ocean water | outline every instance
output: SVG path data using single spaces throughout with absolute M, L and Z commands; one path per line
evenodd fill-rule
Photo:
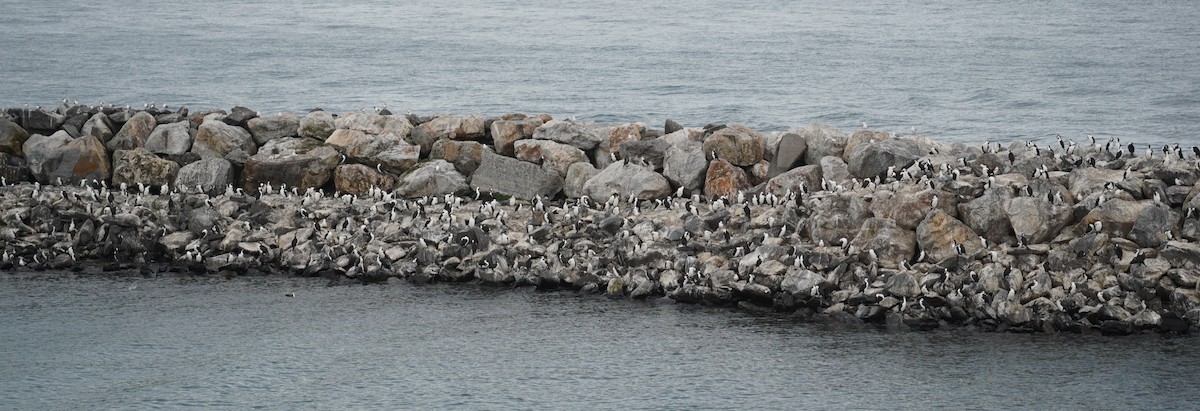
M 760 0 L 731 4 L 715 1 L 371 1 L 332 2 L 307 0 L 174 2 L 105 0 L 37 2 L 0 0 L 0 106 L 52 105 L 64 98 L 140 106 L 150 101 L 201 108 L 251 107 L 266 113 L 323 108 L 345 112 L 386 105 L 394 112 L 502 114 L 512 112 L 540 112 L 605 122 L 642 121 L 659 127 L 667 117 L 695 127 L 711 122 L 739 122 L 767 132 L 821 121 L 849 131 L 866 122 L 874 129 L 908 133 L 912 128 L 940 139 L 968 142 L 1052 139 L 1057 133 L 1072 139 L 1121 137 L 1124 142 L 1200 144 L 1194 129 L 1200 115 L 1200 7 L 1181 1 L 1023 1 L 822 1 Z
M 1191 409 L 1200 390 L 1200 348 L 1194 337 L 1166 338 L 1152 334 L 1114 339 L 1097 335 L 997 334 L 959 329 L 916 333 L 887 332 L 872 328 L 845 329 L 784 316 L 762 315 L 662 301 L 639 302 L 570 293 L 455 285 L 414 286 L 407 284 L 327 287 L 323 280 L 288 278 L 207 279 L 188 277 L 141 278 L 0 273 L 0 408 L 23 409 L 249 408 L 294 409 L 898 409 Z

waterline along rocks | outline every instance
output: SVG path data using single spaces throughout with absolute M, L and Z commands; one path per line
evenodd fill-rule
M 1022 141 L 972 146 L 864 129 L 847 134 L 822 124 L 766 134 L 735 124 L 687 128 L 668 120 L 663 130 L 636 123 L 605 125 L 540 115 L 399 117 L 386 112 L 261 115 L 245 108 L 195 112 L 185 109 L 64 106 L 8 109 L 0 117 L 0 234 L 3 270 L 79 270 L 84 265 L 229 275 L 280 273 L 371 281 L 466 282 L 575 290 L 636 298 L 665 296 L 677 301 L 796 313 L 835 322 L 874 323 L 917 330 L 955 324 L 1010 331 L 1186 332 L 1200 321 L 1200 188 L 1200 148 L 1138 146 L 1131 142 L 1060 139 L 1044 146 Z

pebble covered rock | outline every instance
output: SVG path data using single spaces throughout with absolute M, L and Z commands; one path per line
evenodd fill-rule
M 636 299 L 663 297 L 676 301 L 791 313 L 836 323 L 867 323 L 921 330 L 953 325 L 1005 331 L 1092 331 L 1112 335 L 1154 331 L 1184 334 L 1200 321 L 1200 195 L 1200 149 L 1063 138 L 1047 145 L 1021 141 L 972 147 L 874 130 L 841 131 L 821 124 L 765 135 L 738 124 L 656 130 L 639 123 L 605 125 L 541 115 L 392 116 L 385 113 L 283 113 L 266 117 L 247 108 L 197 112 L 65 105 L 56 109 L 8 110 L 21 116 L 0 120 L 0 270 L 140 269 L 145 276 L 167 271 L 226 276 L 277 273 L 364 281 L 463 282 L 573 290 Z

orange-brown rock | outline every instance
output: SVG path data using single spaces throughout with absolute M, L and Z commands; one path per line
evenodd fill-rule
M 705 178 L 705 187 L 704 191 L 705 195 L 711 198 L 726 197 L 732 198 L 740 191 L 750 187 L 748 178 L 744 170 L 739 167 L 735 166 L 729 162 L 719 158 L 710 162 Z
M 341 192 L 359 195 L 366 193 L 370 188 L 375 187 L 390 192 L 393 188 L 396 181 L 395 177 L 364 165 L 358 164 L 344 164 L 337 167 L 334 172 L 334 181 L 336 189 Z

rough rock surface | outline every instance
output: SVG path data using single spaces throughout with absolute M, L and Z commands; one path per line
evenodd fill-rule
M 298 131 L 298 135 L 301 137 L 313 138 L 323 140 L 329 137 L 337 127 L 335 118 L 327 112 L 318 110 L 308 113 L 300 119 Z
M 773 151 L 773 155 L 768 176 L 773 178 L 804 164 L 804 156 L 807 150 L 807 141 L 801 134 L 800 130 L 791 130 L 781 134 L 778 141 L 775 145 Z
M 603 140 L 605 136 L 605 128 L 590 122 L 580 122 L 569 120 L 553 120 L 546 123 L 536 129 L 533 138 L 535 139 L 550 140 L 571 145 L 585 151 L 589 151 L 597 147 Z
M 422 154 L 427 156 L 436 141 L 445 139 L 458 140 L 481 140 L 485 135 L 485 120 L 479 116 L 440 116 L 421 124 L 412 130 L 412 141 L 421 146 Z
M 595 175 L 584 184 L 584 191 L 593 198 L 607 198 L 616 193 L 622 198 L 654 199 L 664 197 L 671 192 L 670 184 L 663 176 L 643 166 L 637 165 L 624 160 L 619 160 Z
M 1024 238 L 1026 243 L 1033 244 L 1048 242 L 1056 236 L 1068 222 L 1071 215 L 1071 207 L 1064 205 L 1056 205 L 1042 197 L 1018 197 L 1010 200 L 1006 208 L 1009 222 L 1015 236 L 1019 238 Z
M 953 247 L 955 244 L 962 245 L 967 254 L 973 254 L 982 250 L 982 245 L 977 234 L 959 220 L 940 210 L 935 210 L 917 225 L 916 230 L 917 241 L 922 250 L 926 251 L 929 258 L 937 262 L 955 256 L 956 252 Z
M 745 171 L 740 168 L 735 166 L 724 160 L 718 158 L 710 162 L 704 180 L 705 187 L 704 194 L 711 198 L 725 197 L 730 198 L 734 197 L 739 191 L 744 190 L 750 187 L 749 181 Z
M 283 113 L 273 116 L 255 117 L 246 122 L 247 127 L 255 141 L 260 146 L 271 140 L 281 138 L 298 136 L 298 132 L 300 123 L 300 117 L 294 113 Z
M 529 118 L 505 120 L 496 120 L 491 123 L 491 134 L 496 152 L 506 156 L 514 156 L 513 143 L 518 140 L 532 138 L 538 127 L 542 126 L 544 123 L 540 118 L 534 117 Z
M 319 188 L 328 182 L 332 176 L 332 171 L 339 163 L 341 155 L 334 148 L 309 139 L 295 138 L 283 138 L 271 140 L 246 161 L 243 171 L 243 188 L 250 193 L 257 193 L 259 185 L 269 183 L 276 187 L 283 183 L 289 187 L 294 187 L 302 191 L 311 188 Z
M 545 169 L 537 165 L 512 158 L 490 153 L 484 153 L 480 166 L 472 176 L 470 185 L 481 190 L 527 199 L 531 199 L 536 196 L 549 197 L 559 192 L 563 184 L 562 179 L 557 173 Z
M 493 153 L 491 147 L 485 144 L 473 141 L 441 140 L 434 144 L 430 154 L 430 159 L 443 159 L 455 165 L 456 169 L 465 176 L 471 176 L 479 166 L 485 152 L 488 153 Z
M 137 148 L 130 150 L 119 150 L 113 153 L 113 161 L 112 182 L 117 185 L 124 183 L 130 186 L 140 183 L 150 186 L 158 187 L 164 184 L 171 184 L 176 180 L 176 176 L 180 168 L 179 164 L 169 160 L 162 159 L 144 148 Z
M 145 149 L 152 153 L 158 154 L 179 155 L 185 154 L 191 149 L 192 141 L 192 137 L 190 133 L 189 122 L 185 120 L 180 122 L 158 125 L 148 137 L 144 145 Z
M 1006 187 L 994 187 L 985 191 L 983 195 L 969 202 L 958 204 L 959 215 L 965 224 L 983 237 L 994 242 L 1005 242 L 1013 237 L 1009 214 L 1007 210 L 1008 203 L 1012 198 L 1012 190 Z
M 663 175 L 676 187 L 683 187 L 687 193 L 695 192 L 703 187 L 705 175 L 708 169 L 702 143 L 688 140 L 669 147 L 664 154 Z
M 781 174 L 769 180 L 766 187 L 767 191 L 779 195 L 783 195 L 789 192 L 795 193 L 799 193 L 806 190 L 811 191 L 815 189 L 820 189 L 820 184 L 822 177 L 822 170 L 820 166 L 816 165 L 807 165 L 795 168 Z
M 102 142 L 106 143 L 113 138 L 115 133 L 112 130 L 115 126 L 107 115 L 101 113 L 97 113 L 88 119 L 83 125 L 81 129 L 81 136 L 85 136 L 89 135 L 95 137 Z
M 0 153 L 5 153 L 14 155 L 19 157 L 23 155 L 22 146 L 29 137 L 29 134 L 19 125 L 7 120 L 0 119 Z
M 901 228 L 894 220 L 875 218 L 868 218 L 862 225 L 850 244 L 860 250 L 874 250 L 879 260 L 879 265 L 884 268 L 895 269 L 900 268 L 900 262 L 909 260 L 914 256 L 916 245 L 916 234 L 913 230 Z
M 337 191 L 357 195 L 362 195 L 368 192 L 372 188 L 377 188 L 386 192 L 390 192 L 394 187 L 396 179 L 388 174 L 380 172 L 373 168 L 360 164 L 344 164 L 336 167 L 334 173 L 334 184 Z
M 821 199 L 813 215 L 809 220 L 808 228 L 811 240 L 815 243 L 823 242 L 830 245 L 838 243 L 843 238 L 849 241 L 855 238 L 864 222 L 871 214 L 866 201 L 859 197 L 848 195 L 834 195 Z
M 855 147 L 845 156 L 849 171 L 854 176 L 860 178 L 871 178 L 882 175 L 891 167 L 898 169 L 906 168 L 928 153 L 919 144 L 909 140 L 889 138 L 872 142 L 864 143 Z
M 205 193 L 214 195 L 225 191 L 226 187 L 233 183 L 234 173 L 233 165 L 227 160 L 220 158 L 207 158 L 183 166 L 178 170 L 174 184 L 175 189 L 191 193 Z
M 747 127 L 734 124 L 721 129 L 708 136 L 704 141 L 704 149 L 706 153 L 715 153 L 716 157 L 738 166 L 750 166 L 756 164 L 764 158 L 766 140 L 763 135 Z
M 579 162 L 589 162 L 588 156 L 581 150 L 573 146 L 548 140 L 524 139 L 514 143 L 515 157 L 520 160 L 542 165 L 564 177 L 570 165 Z
M 827 156 L 833 156 L 841 158 L 844 153 L 848 137 L 840 131 L 827 125 L 819 124 L 814 124 L 806 127 L 800 133 L 806 143 L 805 164 L 818 164 L 821 159 Z
M 206 120 L 199 127 L 192 145 L 191 151 L 202 158 L 225 158 L 236 164 L 244 163 L 247 157 L 257 154 L 258 148 L 249 132 L 239 127 L 226 124 L 222 121 Z
M 564 182 L 563 187 L 564 195 L 570 198 L 579 198 L 587 194 L 584 188 L 585 183 L 600 172 L 588 162 L 579 162 L 569 166 Z
M 409 198 L 414 198 L 464 192 L 468 190 L 466 178 L 455 169 L 454 165 L 444 160 L 432 160 L 418 165 L 399 179 L 395 194 Z
M 125 123 L 117 134 L 105 144 L 109 151 L 132 149 L 138 147 L 143 147 L 146 141 L 157 125 L 157 122 L 153 116 L 146 112 L 142 111 L 137 113 Z
M 378 166 L 388 171 L 395 172 L 403 172 L 417 163 L 420 158 L 420 147 L 409 143 L 401 137 L 390 132 L 379 135 L 369 134 L 359 130 L 347 129 L 337 129 L 324 142 L 338 149 L 351 160 L 372 166 Z
M 73 184 L 83 180 L 106 180 L 111 177 L 112 169 L 107 151 L 102 143 L 94 137 L 89 136 L 70 140 L 63 145 L 50 149 L 42 162 L 40 171 L 37 175 L 39 180 L 47 183 L 56 182 L 60 177 L 65 184 Z
M 607 135 L 599 146 L 601 153 L 606 156 L 610 155 L 614 155 L 619 159 L 626 159 L 621 152 L 621 147 L 624 143 L 639 141 L 643 132 L 645 131 L 645 126 L 641 123 L 627 123 L 612 126 L 607 129 Z

